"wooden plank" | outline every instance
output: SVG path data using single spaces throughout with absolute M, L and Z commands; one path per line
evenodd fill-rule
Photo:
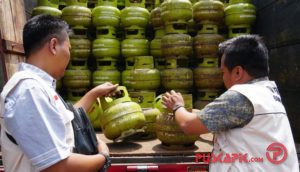
M 13 18 L 12 11 L 11 7 L 10 0 L 0 0 L 0 1 L 1 8 L 0 13 L 1 33 L 1 37 L 2 39 L 14 41 L 15 39 L 15 35 L 13 23 L 12 24 Z
M 23 44 L 17 43 L 12 41 L 6 40 L 2 40 L 2 44 L 4 49 L 4 52 L 9 53 L 19 54 L 23 56 L 25 55 L 24 51 Z
M 207 153 L 212 151 L 212 143 L 213 135 L 211 134 L 204 134 L 200 136 L 200 139 L 195 142 L 195 146 L 191 147 L 191 149 L 183 150 L 168 150 L 163 148 L 160 141 L 158 139 L 146 140 L 133 141 L 123 142 L 114 142 L 106 138 L 103 134 L 97 133 L 97 136 L 107 144 L 110 150 L 110 155 L 113 157 L 135 156 L 159 156 L 164 155 L 164 156 L 168 155 L 169 156 L 180 155 L 184 155 L 191 156 L 196 154 L 194 153 Z
M 14 28 L 15 38 L 14 40 L 10 40 L 16 42 L 20 44 L 23 44 L 23 40 L 22 38 L 23 32 L 23 28 L 26 22 L 25 12 L 24 7 L 23 0 L 13 0 L 15 1 L 10 1 L 11 5 L 12 12 L 13 24 Z

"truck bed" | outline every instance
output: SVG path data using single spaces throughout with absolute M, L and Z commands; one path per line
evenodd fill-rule
M 156 139 L 148 140 L 144 140 L 120 142 L 114 142 L 106 138 L 103 134 L 98 132 L 97 136 L 107 144 L 110 150 L 110 155 L 113 163 L 130 163 L 134 164 L 141 163 L 145 164 L 162 163 L 174 163 L 195 162 L 195 153 L 208 153 L 212 151 L 212 145 L 213 135 L 209 133 L 210 134 L 205 134 L 201 135 L 199 139 L 196 141 L 194 146 L 189 149 L 185 150 L 168 150 L 162 147 L 160 140 Z

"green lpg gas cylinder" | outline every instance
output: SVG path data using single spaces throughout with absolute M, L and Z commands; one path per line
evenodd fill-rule
M 198 134 L 197 136 L 189 136 L 185 134 L 184 133 L 177 124 L 174 118 L 175 117 L 172 113 L 168 111 L 168 113 L 163 113 L 157 116 L 156 123 L 156 134 L 158 139 L 162 142 L 162 146 L 167 149 L 189 149 L 194 146 L 195 141 L 199 138 Z M 183 98 L 185 103 L 185 107 L 188 111 L 192 112 L 192 95 L 190 94 L 185 94 L 187 95 L 183 95 Z M 162 100 L 158 101 L 159 102 Z
M 117 70 L 116 61 L 115 59 L 107 57 L 108 58 L 105 58 L 97 60 L 97 69 L 93 74 L 93 86 L 97 86 L 105 83 L 106 82 L 110 82 L 113 84 L 119 84 L 120 82 L 120 72 Z
M 150 14 L 148 10 L 146 9 L 145 8 L 145 0 L 139 1 L 129 0 L 125 0 L 125 8 L 121 10 L 121 26 L 125 28 L 133 25 L 135 26 L 139 26 L 143 28 L 144 28 L 148 25 Z
M 191 36 L 187 34 L 168 34 L 162 37 L 162 47 L 163 53 L 166 57 L 167 58 L 182 59 L 186 59 L 191 54 L 193 49 L 192 44 L 193 46 L 193 41 Z
M 116 96 L 110 97 L 104 97 L 100 98 L 101 105 L 103 110 L 103 113 L 100 118 L 101 127 L 105 136 L 109 139 L 114 140 L 122 139 L 129 136 L 136 134 L 138 132 L 144 132 L 142 128 L 145 124 L 145 117 L 140 106 L 136 103 L 131 101 L 131 100 L 125 87 L 119 86 L 116 92 L 122 93 L 120 94 L 117 93 Z
M 38 2 L 37 7 L 34 8 L 32 12 L 31 17 L 33 17 L 40 14 L 47 14 L 52 15 L 59 18 L 61 17 L 62 13 L 58 8 L 59 2 L 59 0 L 38 0 Z
M 63 84 L 65 88 L 86 88 L 90 86 L 91 82 L 91 74 L 90 70 L 66 70 L 65 73 L 63 80 Z
M 166 69 L 161 72 L 162 83 L 163 87 L 167 89 L 167 90 L 178 89 L 188 89 L 192 88 L 193 84 L 193 71 L 190 69 L 189 68 L 177 67 L 177 60 L 173 59 L 171 60 L 167 60 L 166 65 Z
M 116 28 L 119 27 L 120 21 L 120 11 L 117 7 L 117 0 L 109 1 L 103 0 L 99 0 L 98 2 L 98 6 L 92 10 L 92 20 L 93 24 L 95 27 L 102 26 L 111 26 Z
M 122 85 L 126 87 L 129 91 L 132 89 L 130 84 L 131 82 L 131 70 L 135 69 L 134 68 L 134 58 L 132 57 L 128 57 L 125 59 L 126 67 L 126 71 L 125 69 L 122 73 Z
M 193 16 L 196 23 L 201 24 L 213 24 L 217 25 L 221 24 L 224 18 L 224 6 L 222 2 L 214 0 L 200 0 L 200 1 L 193 5 Z
M 68 0 L 67 3 L 67 7 L 65 7 L 62 11 L 62 19 L 63 19 L 72 27 L 76 27 L 74 26 L 81 27 L 86 27 L 90 26 L 91 22 L 91 17 L 92 13 L 90 9 L 86 7 L 87 5 L 86 1 L 80 1 L 80 2 L 77 0 Z
M 160 29 L 155 31 L 155 35 L 154 39 L 150 42 L 150 53 L 153 57 L 157 58 L 161 58 L 165 56 L 163 56 L 162 45 L 161 47 L 162 42 L 162 38 L 165 34 L 164 29 Z
M 130 85 L 133 89 L 138 90 L 156 90 L 160 85 L 160 74 L 159 70 L 155 69 L 154 68 L 154 64 L 153 57 L 151 56 L 136 56 L 135 59 L 134 70 L 131 70 L 131 81 Z

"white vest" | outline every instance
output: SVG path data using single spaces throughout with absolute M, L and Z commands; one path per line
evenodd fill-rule
M 6 97 L 11 93 L 21 80 L 28 79 L 35 79 L 40 83 L 42 87 L 47 93 L 52 104 L 54 104 L 61 113 L 65 124 L 65 128 L 67 132 L 66 135 L 65 140 L 68 145 L 70 145 L 70 152 L 72 152 L 72 147 L 74 147 L 74 135 L 72 126 L 71 121 L 74 117 L 73 113 L 65 108 L 63 102 L 59 99 L 55 101 L 55 97 L 58 94 L 49 86 L 38 76 L 29 72 L 23 71 L 14 74 L 4 87 L 1 94 L 0 105 L 1 113 L 0 111 L 1 133 L 1 148 L 3 159 L 3 163 L 6 172 L 34 172 L 39 171 L 35 167 L 34 168 L 29 160 L 24 154 L 20 147 L 12 142 L 10 140 L 5 133 L 6 132 L 10 134 L 7 130 L 4 122 L 3 118 L 5 111 L 5 101 Z
M 246 163 L 244 162 L 240 163 L 238 158 L 234 163 L 219 163 L 218 161 L 214 163 L 210 163 L 210 172 L 225 172 L 229 171 L 236 172 L 247 172 L 251 171 L 268 172 L 298 172 L 299 170 L 297 155 L 291 130 L 284 106 L 282 105 L 280 96 L 276 84 L 271 81 L 261 81 L 253 84 L 247 84 L 235 85 L 229 89 L 239 92 L 248 98 L 254 107 L 254 117 L 247 125 L 241 128 L 237 128 L 222 132 L 219 133 L 215 142 L 213 154 L 217 156 L 222 152 L 223 161 L 227 152 L 232 158 L 232 153 L 243 154 L 247 153 L 246 159 L 249 161 L 253 158 L 263 157 L 263 162 L 250 162 Z M 287 153 L 286 160 L 278 164 L 274 164 L 269 161 L 266 155 L 268 146 L 277 142 L 282 144 L 286 147 Z M 273 152 L 268 150 L 270 158 L 273 158 Z M 279 161 L 283 157 L 283 153 L 277 157 Z

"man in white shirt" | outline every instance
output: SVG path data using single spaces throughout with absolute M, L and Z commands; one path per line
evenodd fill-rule
M 71 47 L 68 35 L 68 26 L 65 21 L 49 15 L 39 15 L 29 20 L 24 27 L 23 34 L 23 41 L 26 58 L 26 63 L 21 63 L 19 67 L 19 71 L 11 78 L 5 86 L 1 94 L 1 141 L 3 160 L 5 171 L 24 172 L 30 172 L 41 171 L 45 172 L 74 171 L 97 171 L 102 168 L 106 161 L 106 157 L 102 153 L 109 155 L 109 151 L 107 145 L 102 141 L 98 139 L 98 148 L 99 154 L 93 155 L 86 155 L 71 153 L 74 146 L 74 136 L 71 121 L 74 118 L 73 113 L 66 109 L 55 90 L 57 79 L 63 76 L 70 59 L 70 51 Z M 77 102 L 74 106 L 78 108 L 82 107 L 87 111 L 95 101 L 97 97 L 109 95 L 111 91 L 116 89 L 119 85 L 113 85 L 109 83 L 105 83 L 92 89 Z M 16 144 L 9 139 L 10 134 L 16 142 Z

